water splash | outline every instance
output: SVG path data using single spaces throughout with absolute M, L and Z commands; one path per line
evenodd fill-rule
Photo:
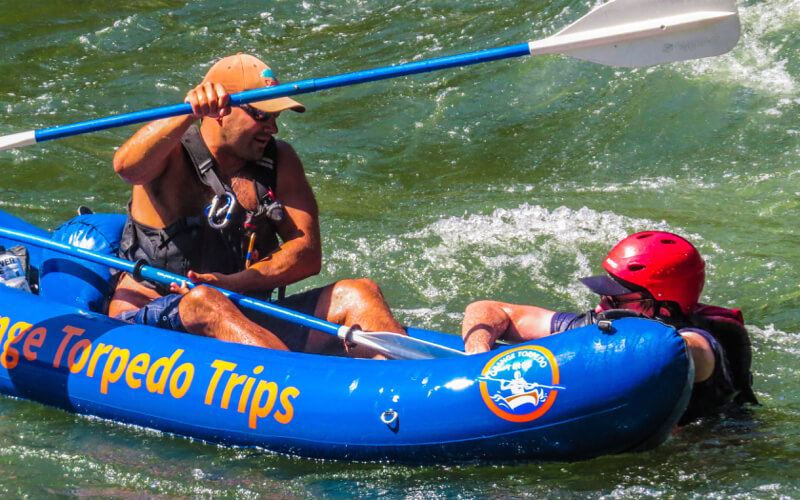
M 800 24 L 800 3 L 795 0 L 775 0 L 750 6 L 740 6 L 740 17 L 742 24 L 742 35 L 738 45 L 732 52 L 723 56 L 681 63 L 696 75 L 724 79 L 767 94 L 783 96 L 794 96 L 797 92 L 798 84 L 787 67 L 786 52 L 795 49 L 793 42 L 797 25 Z
M 591 307 L 596 297 L 578 282 L 577 278 L 603 272 L 599 264 L 610 247 L 630 233 L 650 229 L 685 233 L 662 222 L 598 211 L 584 207 L 576 210 L 564 206 L 553 209 L 525 203 L 515 208 L 498 208 L 488 214 L 467 214 L 435 220 L 421 229 L 390 237 L 361 237 L 348 242 L 336 241 L 336 249 L 325 264 L 333 275 L 345 272 L 371 277 L 387 288 L 399 287 L 412 296 L 403 297 L 402 311 L 412 319 L 434 315 L 434 322 L 451 321 L 459 315 L 467 301 L 492 297 L 500 300 L 523 301 L 533 295 L 549 301 L 551 307 Z M 688 235 L 694 242 L 702 242 L 700 235 Z

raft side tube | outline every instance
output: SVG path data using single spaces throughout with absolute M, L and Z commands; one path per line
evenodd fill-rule
M 0 366 L 0 391 L 79 413 L 139 425 L 220 444 L 257 447 L 306 457 L 364 461 L 387 460 L 410 463 L 517 460 L 522 459 L 575 459 L 630 450 L 671 426 L 686 392 L 689 364 L 682 338 L 672 329 L 652 321 L 629 319 L 616 321 L 613 335 L 588 327 L 474 356 L 424 361 L 385 361 L 338 358 L 269 350 L 122 322 L 5 287 L 0 290 L 0 342 L 6 347 L 5 366 Z

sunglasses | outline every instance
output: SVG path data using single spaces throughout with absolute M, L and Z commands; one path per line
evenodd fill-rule
M 614 296 L 603 296 L 602 298 L 612 309 L 625 309 L 628 304 L 640 303 L 645 307 L 652 305 L 654 301 L 653 297 L 646 296 L 640 293 L 635 293 L 633 294 Z
M 274 112 L 274 113 L 262 111 L 247 104 L 243 104 L 238 107 L 248 114 L 254 120 L 258 122 L 266 122 L 271 120 L 276 119 L 280 116 L 280 112 Z

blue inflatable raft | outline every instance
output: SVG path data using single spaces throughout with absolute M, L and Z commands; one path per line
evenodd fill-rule
M 226 445 L 255 447 L 305 457 L 361 461 L 387 461 L 411 463 L 535 460 L 570 460 L 650 448 L 664 442 L 685 409 L 690 394 L 693 367 L 682 338 L 673 329 L 656 322 L 630 318 L 615 320 L 607 330 L 588 327 L 479 355 L 427 360 L 363 360 L 274 351 L 116 321 L 100 312 L 109 277 L 108 268 L 26 244 L 40 286 L 36 294 L 0 286 L 0 392 L 71 411 Z M 101 252 L 112 252 L 118 240 L 122 215 L 82 215 L 50 234 L 0 210 L 0 227 L 30 233 Z M 409 335 L 462 350 L 460 337 L 410 327 Z M 0 244 L 10 248 L 19 242 L 0 237 Z

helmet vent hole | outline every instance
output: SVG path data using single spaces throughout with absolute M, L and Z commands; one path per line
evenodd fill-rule
M 645 269 L 646 266 L 638 264 L 633 264 L 628 266 L 628 270 L 633 272 L 643 270 L 641 269 Z
M 650 233 L 644 233 L 637 236 L 635 237 L 640 240 L 651 237 L 653 235 Z
M 676 241 L 671 239 L 663 239 L 662 238 L 661 243 L 666 244 L 676 244 Z

